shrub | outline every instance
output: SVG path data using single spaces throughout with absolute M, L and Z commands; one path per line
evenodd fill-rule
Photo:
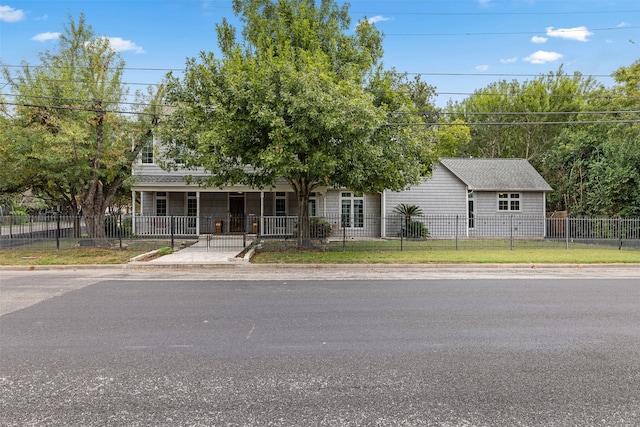
M 332 225 L 326 220 L 322 218 L 310 218 L 309 225 L 310 223 L 310 238 L 326 239 L 332 235 L 333 230 Z
M 416 221 L 411 221 L 404 229 L 403 227 L 402 233 L 403 237 L 412 238 L 426 238 L 430 235 L 428 230 L 426 226 L 422 222 Z
M 110 238 L 119 238 L 117 237 L 129 238 L 133 236 L 132 227 L 132 218 L 125 218 L 120 222 L 118 216 L 105 216 L 105 226 L 106 236 Z

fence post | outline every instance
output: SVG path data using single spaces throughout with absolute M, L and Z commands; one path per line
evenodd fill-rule
M 56 250 L 59 251 L 60 249 L 60 235 L 61 231 L 60 226 L 60 212 L 57 212 L 56 215 Z
M 118 234 L 119 238 L 119 248 L 122 252 L 123 246 L 122 242 L 123 238 L 123 229 L 122 214 L 120 214 L 119 217 L 119 223 L 118 221 L 119 230 Z
M 456 217 L 455 226 L 455 250 L 458 251 L 459 249 L 458 237 L 459 229 L 458 231 L 459 223 L 459 216 L 457 213 Z
M 400 247 L 400 251 L 403 251 L 403 242 L 405 230 L 406 219 L 403 218 L 399 221 L 401 221 L 401 225 L 400 238 L 401 236 L 400 243 L 401 243 Z
M 565 242 L 566 248 L 568 251 L 569 247 L 569 240 L 570 228 L 569 230 L 570 220 L 568 215 L 566 218 L 565 216 Z
M 343 237 L 343 252 L 346 251 L 346 228 L 344 218 L 342 219 Z
M 622 218 L 620 217 L 618 217 L 618 235 L 619 245 L 618 249 L 621 250 L 622 246 Z
M 514 243 L 514 239 L 513 220 L 513 216 L 510 216 L 510 250 L 513 250 Z
M 174 247 L 174 215 L 170 216 L 170 230 L 171 248 L 173 251 Z
M 246 248 L 246 244 L 247 230 L 250 222 L 250 217 L 245 217 L 244 221 L 245 225 L 243 228 L 243 248 Z

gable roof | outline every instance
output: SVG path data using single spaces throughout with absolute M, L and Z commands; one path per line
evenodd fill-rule
M 505 158 L 495 159 L 481 158 L 444 158 L 439 161 L 442 165 L 467 185 L 469 190 L 484 191 L 553 191 L 550 186 L 526 159 L 517 159 Z

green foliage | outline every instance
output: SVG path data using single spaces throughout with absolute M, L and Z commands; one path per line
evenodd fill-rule
M 120 221 L 122 217 L 111 215 L 104 218 L 105 225 L 105 229 L 106 237 L 111 238 L 128 238 L 133 237 L 133 225 L 132 218 L 125 218 Z
M 108 38 L 96 36 L 82 14 L 77 21 L 70 19 L 59 39 L 56 49 L 40 53 L 41 64 L 37 67 L 25 65 L 16 71 L 7 67 L 2 70 L 18 105 L 13 118 L 0 121 L 0 130 L 7 140 L 0 152 L 0 191 L 20 192 L 28 189 L 57 205 L 70 207 L 74 215 L 80 212 L 88 218 L 93 218 L 104 214 L 124 180 L 128 177 L 142 141 L 141 135 L 147 135 L 154 119 L 143 115 L 137 123 L 115 113 L 126 92 L 121 80 L 124 62 L 110 45 Z M 104 228 L 97 223 L 88 228 L 100 238 Z
M 400 91 L 411 82 L 381 71 L 378 61 L 382 56 L 382 35 L 368 20 L 359 21 L 351 34 L 348 5 L 339 7 L 334 0 L 324 0 L 318 5 L 312 0 L 233 0 L 234 11 L 243 23 L 242 41 L 237 41 L 235 29 L 225 20 L 217 26 L 218 42 L 223 58 L 216 58 L 213 53 L 204 53 L 197 59 L 188 59 L 183 81 L 168 74 L 166 81 L 168 102 L 172 112 L 162 128 L 160 135 L 168 150 L 163 163 L 167 169 L 203 167 L 213 173 L 200 183 L 215 186 L 242 184 L 257 188 L 273 187 L 278 179 L 285 179 L 295 192 L 299 206 L 306 206 L 311 192 L 322 186 L 337 186 L 360 192 L 370 192 L 388 189 L 400 190 L 418 181 L 421 173 L 430 167 L 426 134 L 423 126 L 397 126 L 407 122 L 421 123 L 421 119 L 415 115 L 394 114 L 414 111 L 416 107 L 409 93 Z M 306 209 L 299 209 L 300 239 L 308 237 L 308 221 Z M 428 99 L 428 86 L 416 86 L 414 99 Z
M 430 234 L 426 226 L 422 222 L 418 221 L 411 221 L 402 229 L 402 233 L 403 237 L 410 238 L 429 238 Z
M 556 210 L 568 210 L 572 215 L 636 217 L 640 215 L 640 144 L 640 125 L 633 121 L 638 119 L 631 111 L 640 109 L 640 89 L 637 84 L 637 73 L 640 73 L 640 60 L 627 68 L 623 67 L 615 73 L 617 85 L 610 89 L 602 89 L 593 93 L 584 114 L 577 117 L 575 125 L 565 127 L 555 140 L 555 146 L 549 151 L 546 161 L 547 178 L 556 191 L 549 198 L 550 207 Z M 596 117 L 589 112 L 599 112 Z
M 419 206 L 401 203 L 394 207 L 393 211 L 406 217 L 418 216 L 423 214 L 422 210 Z
M 331 224 L 326 220 L 322 218 L 310 218 L 310 238 L 326 239 L 330 237 L 333 233 L 333 228 Z
M 525 158 L 539 169 L 555 138 L 562 129 L 562 126 L 548 125 L 544 122 L 569 122 L 575 120 L 579 112 L 585 108 L 587 95 L 600 86 L 591 78 L 585 78 L 579 72 L 569 76 L 560 68 L 556 73 L 552 72 L 529 81 L 522 82 L 501 80 L 476 91 L 469 98 L 448 107 L 452 118 L 475 124 L 471 128 L 471 138 L 466 145 L 461 145 L 458 150 L 459 156 L 488 157 L 492 158 L 505 157 Z M 497 123 L 512 123 L 512 125 L 494 125 Z M 485 122 L 487 126 L 479 126 Z
M 158 255 L 161 256 L 168 255 L 173 253 L 173 250 L 169 247 L 164 247 L 157 250 Z

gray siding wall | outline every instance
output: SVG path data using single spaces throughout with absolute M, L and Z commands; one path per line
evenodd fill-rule
M 385 193 L 386 207 L 385 216 L 392 216 L 397 215 L 392 211 L 397 205 L 402 203 L 419 206 L 423 211 L 424 215 L 466 215 L 467 203 L 467 186 L 445 168 L 437 164 L 430 178 L 424 180 L 419 184 L 401 192 L 394 192 L 388 191 Z
M 521 192 L 521 211 L 498 211 L 498 192 L 475 192 L 475 227 L 469 231 L 469 237 L 544 237 L 545 230 L 544 192 Z
M 186 193 L 182 192 L 167 192 L 168 205 L 168 209 L 167 214 L 170 216 L 181 216 L 186 215 L 186 210 L 185 201 Z
M 200 193 L 200 215 L 203 217 L 211 217 L 215 219 L 227 219 L 228 215 L 228 197 L 227 193 Z
M 324 202 L 326 205 L 326 218 L 332 224 L 334 231 L 334 238 L 345 235 L 348 237 L 379 237 L 381 228 L 380 216 L 381 208 L 381 194 L 364 194 L 364 227 L 360 228 L 348 228 L 344 231 L 341 227 L 341 223 L 340 219 L 341 215 L 341 192 L 351 192 L 345 189 L 339 190 L 332 189 L 327 191 L 324 197 Z M 319 214 L 324 211 L 319 208 Z
M 401 231 L 402 220 L 394 210 L 397 205 L 402 204 L 416 205 L 422 209 L 424 217 L 414 219 L 423 222 L 433 238 L 452 236 L 452 226 L 455 231 L 455 217 L 465 218 L 467 213 L 467 186 L 448 170 L 438 163 L 434 169 L 431 177 L 423 180 L 419 185 L 412 186 L 408 189 L 400 192 L 385 191 L 385 236 L 390 237 L 398 237 Z M 460 228 L 464 226 L 464 220 L 457 225 L 463 236 L 466 234 L 466 228 Z
M 141 196 L 142 210 L 142 215 L 147 216 L 156 216 L 155 201 L 155 193 L 151 192 L 142 192 L 140 198 Z

